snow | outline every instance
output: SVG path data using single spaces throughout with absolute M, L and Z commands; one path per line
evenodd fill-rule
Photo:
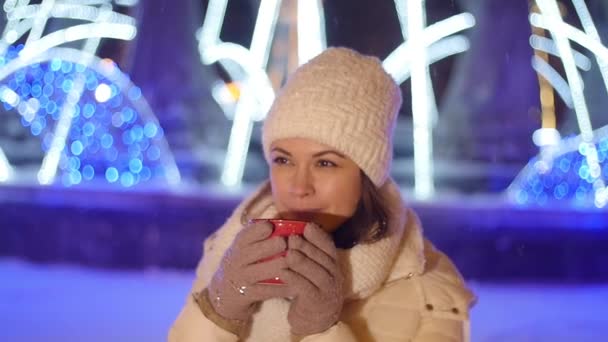
M 91 342 L 126 341 L 166 341 L 166 334 L 188 294 L 193 277 L 193 272 L 149 269 L 142 271 L 133 271 L 92 269 L 69 265 L 47 265 L 27 263 L 16 259 L 0 259 L 0 341 L 20 342 L 25 341 L 87 341 Z M 472 312 L 472 334 L 474 342 L 527 341 L 579 341 L 599 341 L 608 336 L 608 316 L 604 313 L 608 305 L 608 284 L 555 284 L 515 283 L 511 284 L 474 282 L 470 281 L 470 285 L 480 299 Z

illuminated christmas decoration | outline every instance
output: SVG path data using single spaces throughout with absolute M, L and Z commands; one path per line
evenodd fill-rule
M 433 196 L 435 191 L 434 185 L 433 150 L 433 128 L 437 121 L 437 106 L 429 71 L 429 65 L 444 58 L 467 50 L 469 46 L 468 40 L 463 36 L 453 34 L 470 28 L 475 25 L 475 19 L 470 13 L 464 13 L 448 18 L 429 26 L 426 23 L 425 0 L 394 0 L 401 26 L 404 42 L 384 60 L 383 65 L 399 84 L 411 77 L 412 87 L 413 142 L 414 152 L 414 168 L 415 184 L 414 193 L 418 198 L 425 199 Z
M 100 59 L 95 54 L 103 38 L 130 40 L 136 36 L 135 20 L 129 16 L 113 11 L 113 2 L 106 0 L 92 0 L 84 2 L 43 0 L 40 4 L 31 4 L 27 1 L 6 1 L 4 5 L 7 21 L 0 44 L 0 98 L 6 110 L 16 109 L 21 116 L 21 122 L 35 136 L 40 136 L 45 155 L 37 177 L 40 184 L 54 184 L 57 173 L 61 170 L 61 183 L 67 186 L 100 179 L 126 187 L 149 181 L 164 179 L 164 183 L 175 184 L 180 181 L 180 175 L 157 120 L 137 86 L 109 59 Z M 73 19 L 81 23 L 43 35 L 47 22 L 56 19 Z M 137 1 L 119 0 L 114 4 L 131 7 Z M 81 49 L 64 46 L 69 42 L 83 41 Z M 0 172 L 11 165 L 0 165 Z M 20 40 L 25 44 L 14 45 Z
M 571 47 L 570 41 L 574 41 L 594 54 L 607 90 L 608 90 L 608 48 L 603 45 L 585 3 L 580 0 L 572 1 L 584 31 L 564 22 L 561 17 L 557 2 L 553 0 L 536 0 L 539 13 L 532 13 L 530 19 L 531 25 L 550 31 L 553 41 L 533 36 L 531 42 L 532 46 L 557 56 L 563 61 L 567 82 L 541 59 L 535 58 L 532 65 L 556 90 L 567 105 L 574 108 L 580 132 L 579 136 L 562 140 L 554 127 L 544 127 L 536 132 L 534 138 L 536 144 L 541 148 L 539 155 L 526 166 L 511 185 L 507 193 L 519 203 L 546 203 L 551 199 L 568 200 L 578 205 L 594 205 L 599 208 L 606 206 L 608 199 L 608 191 L 605 184 L 606 171 L 605 166 L 608 143 L 608 136 L 605 128 L 594 131 L 592 127 L 589 112 L 583 91 L 584 85 L 576 66 L 589 71 L 589 61 Z
M 249 49 L 234 43 L 220 41 L 219 37 L 228 0 L 210 0 L 204 22 L 199 34 L 199 49 L 203 63 L 208 64 L 220 62 L 233 81 L 238 82 L 242 90 L 235 107 L 235 114 L 227 113 L 227 117 L 234 119 L 221 181 L 226 186 L 239 186 L 241 182 L 250 141 L 253 122 L 263 120 L 275 96 L 267 71 L 268 57 L 282 0 L 261 0 L 251 44 Z M 415 0 L 396 0 L 395 5 L 402 31 L 404 42 L 383 61 L 383 65 L 399 84 L 411 77 L 413 83 L 412 90 L 414 126 L 415 192 L 418 197 L 425 198 L 432 196 L 434 192 L 432 157 L 432 131 L 437 115 L 436 103 L 429 73 L 429 65 L 444 58 L 468 50 L 469 44 L 466 37 L 454 34 L 475 26 L 474 17 L 468 13 L 460 14 L 427 26 L 425 1 Z M 326 48 L 324 13 L 321 0 L 297 1 L 298 64 L 304 63 Z M 214 93 L 216 99 L 227 98 L 228 91 L 219 86 Z M 233 107 L 223 104 L 222 108 L 230 112 Z
M 13 171 L 13 170 L 2 150 L 1 148 L 0 151 L 0 182 L 4 182 L 8 180 L 12 177 Z
M 204 22 L 199 34 L 199 49 L 203 64 L 220 63 L 228 73 L 231 79 L 241 85 L 241 95 L 232 114 L 226 114 L 234 119 L 221 178 L 223 184 L 229 186 L 237 186 L 241 183 L 252 132 L 253 122 L 263 120 L 275 96 L 273 88 L 266 72 L 270 52 L 278 16 L 281 6 L 282 0 L 261 0 L 251 43 L 249 49 L 234 43 L 220 41 L 220 34 L 228 0 L 210 0 L 208 6 Z M 309 0 L 307 1 L 298 1 L 298 37 L 298 63 L 302 64 L 325 49 L 325 39 L 322 0 Z

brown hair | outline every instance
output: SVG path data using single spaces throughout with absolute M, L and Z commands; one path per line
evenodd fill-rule
M 354 215 L 341 225 L 332 235 L 336 247 L 346 249 L 350 248 L 360 243 L 370 243 L 376 241 L 385 236 L 387 231 L 388 209 L 384 200 L 378 189 L 367 175 L 361 172 L 361 197 Z

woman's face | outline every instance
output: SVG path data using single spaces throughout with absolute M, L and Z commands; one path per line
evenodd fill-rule
M 304 138 L 288 138 L 277 140 L 271 145 L 270 160 L 270 177 L 273 199 L 281 217 L 285 219 L 295 219 L 315 222 L 329 233 L 333 232 L 343 223 L 355 213 L 361 194 L 361 175 L 359 167 L 349 158 L 329 147 Z

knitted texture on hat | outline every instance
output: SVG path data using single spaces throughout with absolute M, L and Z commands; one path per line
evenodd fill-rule
M 392 161 L 392 139 L 396 118 L 402 101 L 400 88 L 384 70 L 379 59 L 369 56 L 365 56 L 346 48 L 329 48 L 299 68 L 293 73 L 277 96 L 264 123 L 262 135 L 265 158 L 270 162 L 270 146 L 274 141 L 285 138 L 306 138 L 331 147 L 347 156 L 356 163 L 378 188 L 382 186 L 388 177 Z

